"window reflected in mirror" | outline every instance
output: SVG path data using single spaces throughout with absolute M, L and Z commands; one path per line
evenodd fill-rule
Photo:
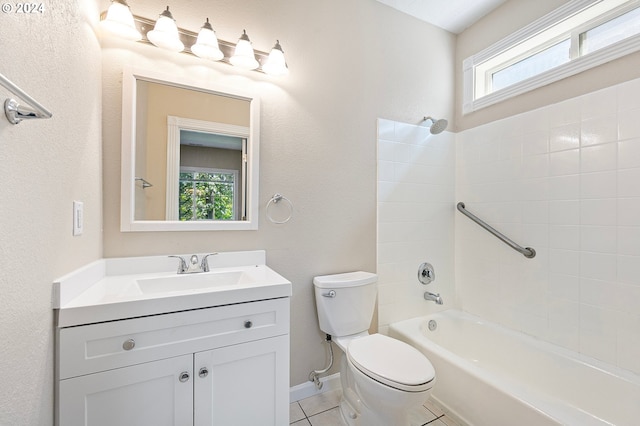
M 246 139 L 213 133 L 199 132 L 187 130 L 180 130 L 180 163 L 178 209 L 178 220 L 182 221 L 195 220 L 243 220 L 245 216 L 245 201 L 243 191 L 243 178 L 245 174 L 243 158 L 246 158 Z

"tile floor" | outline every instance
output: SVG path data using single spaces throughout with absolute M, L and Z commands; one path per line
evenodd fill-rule
M 344 426 L 338 407 L 341 395 L 341 389 L 326 392 L 290 404 L 290 424 L 297 426 Z M 428 400 L 423 406 L 412 414 L 411 426 L 461 426 L 447 416 L 435 405 Z

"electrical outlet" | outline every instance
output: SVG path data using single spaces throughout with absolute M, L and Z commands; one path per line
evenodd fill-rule
M 83 202 L 79 201 L 73 201 L 73 236 L 77 236 L 82 235 L 83 231 Z

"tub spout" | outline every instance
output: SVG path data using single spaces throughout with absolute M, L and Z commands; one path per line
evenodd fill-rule
M 433 301 L 437 304 L 440 305 L 444 304 L 443 303 L 442 299 L 439 293 L 437 294 L 432 293 L 427 291 L 427 292 L 424 293 L 424 299 L 429 301 Z

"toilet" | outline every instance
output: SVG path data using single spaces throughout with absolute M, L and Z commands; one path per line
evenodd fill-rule
M 359 271 L 340 274 L 318 276 L 313 279 L 320 330 L 331 336 L 333 342 L 342 350 L 340 376 L 343 393 L 340 408 L 343 419 L 349 426 L 409 426 L 409 417 L 411 410 L 418 408 L 425 402 L 435 381 L 435 371 L 428 359 L 415 348 L 403 342 L 378 333 L 369 335 L 368 331 L 376 302 L 377 286 L 377 274 Z

